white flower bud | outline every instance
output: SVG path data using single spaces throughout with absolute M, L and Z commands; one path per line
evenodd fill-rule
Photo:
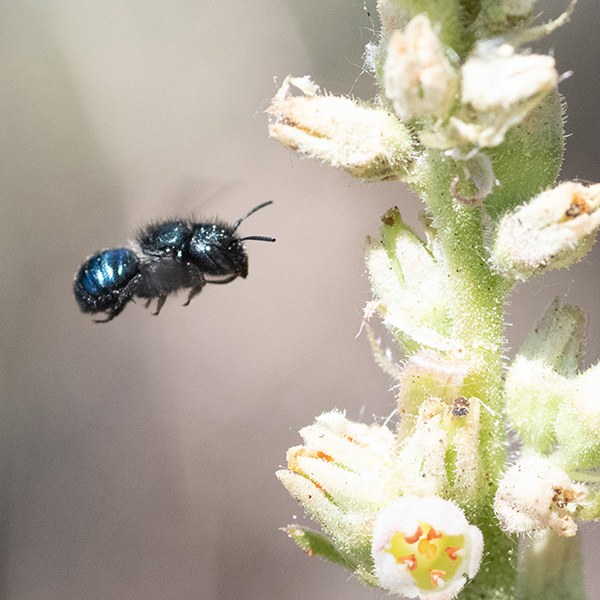
M 458 89 L 458 74 L 446 57 L 440 41 L 433 30 L 430 20 L 424 13 L 413 18 L 404 30 L 396 30 L 390 37 L 386 61 L 384 67 L 384 82 L 385 94 L 392 102 L 397 115 L 404 120 L 422 117 L 436 117 L 445 115 L 450 109 Z
M 380 502 L 379 495 L 385 495 L 387 479 L 383 474 L 391 459 L 394 437 L 389 429 L 375 424 L 371 425 L 349 421 L 341 412 L 332 411 L 318 416 L 315 423 L 300 430 L 300 434 L 306 444 L 289 449 L 287 455 L 289 469 L 307 477 L 327 493 L 340 506 L 353 510 L 358 510 Z
M 409 423 L 413 425 L 409 435 L 405 434 L 403 422 L 409 415 L 401 412 L 399 431 L 401 443 L 397 452 L 396 462 L 399 466 L 397 477 L 399 487 L 404 493 L 416 495 L 446 495 L 450 489 L 465 501 L 476 496 L 480 481 L 479 432 L 480 402 L 477 398 L 455 395 L 450 399 L 443 399 L 430 395 L 420 404 L 416 421 L 409 417 Z M 410 372 L 415 375 L 414 369 Z
M 280 470 L 277 475 L 288 490 L 304 507 L 311 516 L 322 525 L 339 547 L 350 556 L 359 556 L 369 542 L 370 530 L 369 525 L 374 513 L 396 496 L 398 487 L 392 483 L 395 437 L 388 428 L 374 424 L 368 425 L 350 421 L 339 411 L 331 411 L 318 417 L 314 424 L 303 428 L 300 432 L 305 444 L 291 448 L 287 452 L 288 470 Z
M 449 338 L 451 331 L 450 306 L 450 294 L 447 288 L 447 278 L 443 268 L 438 265 L 425 245 L 402 220 L 398 209 L 391 209 L 382 218 L 383 223 L 381 241 L 368 239 L 365 256 L 374 298 L 378 303 L 378 309 L 385 324 L 404 345 L 408 351 L 414 351 L 423 346 L 444 350 L 452 349 L 452 344 Z
M 444 149 L 473 145 L 480 147 L 493 147 L 502 143 L 508 130 L 521 122 L 530 111 L 539 104 L 558 83 L 558 75 L 553 57 L 546 55 L 516 53 L 514 47 L 507 43 L 500 44 L 496 40 L 478 43 L 473 53 L 467 58 L 462 68 L 461 108 L 442 125 L 420 133 L 423 143 L 433 148 Z
M 511 533 L 530 533 L 549 529 L 562 536 L 568 537 L 576 535 L 577 527 L 573 515 L 588 492 L 584 486 L 572 482 L 568 475 L 561 469 L 555 466 L 547 459 L 535 455 L 521 460 L 507 471 L 499 484 L 494 503 L 494 509 L 504 531 Z
M 555 269 L 568 266 L 580 260 L 590 249 L 594 240 L 593 235 L 600 226 L 600 213 L 597 209 L 600 202 L 600 184 L 588 186 L 573 182 L 566 182 L 539 195 L 502 218 L 497 228 L 496 235 L 491 252 L 491 259 L 494 266 L 498 271 L 509 279 L 522 281 L 545 269 Z
M 483 536 L 477 527 L 469 524 L 460 508 L 453 502 L 434 497 L 403 496 L 392 503 L 380 513 L 375 524 L 372 548 L 376 576 L 384 589 L 408 598 L 420 598 L 424 600 L 450 600 L 457 595 L 469 579 L 473 578 L 479 569 L 483 550 Z
M 462 68 L 462 102 L 471 106 L 477 112 L 497 111 L 508 112 L 535 99 L 539 99 L 556 86 L 558 79 L 554 58 L 548 55 L 528 54 L 517 54 L 511 45 L 483 42 L 478 44 L 475 51 L 465 62 Z
M 558 83 L 558 75 L 553 57 L 547 55 L 527 54 L 516 54 L 514 48 L 508 44 L 497 45 L 491 42 L 477 44 L 475 52 L 466 60 L 462 68 L 462 104 L 474 111 L 476 115 L 472 122 L 477 132 L 475 138 L 469 141 L 483 147 L 498 145 L 503 141 L 506 131 L 521 121 Z M 464 130 L 467 137 L 474 135 Z
M 412 163 L 412 144 L 409 132 L 393 115 L 382 109 L 364 106 L 348 98 L 316 94 L 318 88 L 308 77 L 297 78 L 287 77 L 267 111 L 271 117 L 269 128 L 270 135 L 289 148 L 347 171 L 354 176 L 367 180 L 398 179 L 405 177 Z M 305 95 L 292 97 L 289 92 L 292 85 L 298 88 Z

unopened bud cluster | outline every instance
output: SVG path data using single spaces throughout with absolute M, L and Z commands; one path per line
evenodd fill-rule
M 390 29 L 384 37 L 385 45 L 371 53 L 381 57 L 381 67 L 373 66 L 381 75 L 383 103 L 368 105 L 346 98 L 320 94 L 315 84 L 306 85 L 307 78 L 287 77 L 267 112 L 271 115 L 270 134 L 288 147 L 347 171 L 361 179 L 410 179 L 414 160 L 428 148 L 447 151 L 449 156 L 464 155 L 471 150 L 497 146 L 502 143 L 509 129 L 520 123 L 558 84 L 558 76 L 552 56 L 522 52 L 509 42 L 496 39 L 480 41 L 469 55 L 462 59 L 442 42 L 427 14 L 418 14 L 402 26 Z M 505 8 L 507 16 L 528 14 L 531 2 L 508 2 Z M 380 6 L 384 23 L 404 23 L 402 15 L 384 3 Z M 290 95 L 290 85 L 301 87 L 303 95 L 296 97 Z M 421 146 L 410 136 L 411 129 L 417 132 Z M 388 103 L 395 115 L 386 110 Z

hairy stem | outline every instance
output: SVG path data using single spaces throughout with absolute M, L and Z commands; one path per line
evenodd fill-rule
M 461 597 L 475 600 L 479 598 L 514 599 L 515 569 L 514 542 L 501 532 L 491 508 L 499 477 L 505 462 L 505 425 L 503 416 L 502 367 L 502 353 L 504 342 L 503 306 L 507 290 L 506 284 L 490 270 L 484 245 L 481 209 L 465 207 L 453 201 L 450 190 L 452 174 L 447 161 L 439 156 L 430 156 L 419 176 L 420 185 L 416 186 L 432 214 L 435 226 L 444 248 L 448 278 L 453 299 L 454 337 L 462 345 L 457 349 L 475 366 L 462 389 L 465 396 L 478 398 L 482 403 L 480 430 L 480 460 L 481 474 L 476 506 L 464 506 L 466 511 L 483 532 L 486 542 L 485 555 L 480 573 L 464 591 Z

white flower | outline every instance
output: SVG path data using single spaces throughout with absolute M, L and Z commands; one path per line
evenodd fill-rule
M 307 77 L 297 78 L 287 77 L 274 98 L 268 112 L 272 118 L 269 127 L 270 135 L 289 148 L 342 169 L 359 178 L 376 180 L 387 179 L 401 179 L 407 174 L 412 162 L 412 145 L 410 134 L 394 116 L 383 109 L 362 105 L 349 98 L 316 94 L 319 88 Z M 304 94 L 300 96 L 290 95 L 291 85 L 297 88 Z
M 499 484 L 494 503 L 494 509 L 503 529 L 509 533 L 531 533 L 549 528 L 559 535 L 566 537 L 574 536 L 578 529 L 572 515 L 588 492 L 583 485 L 574 483 L 564 471 L 551 463 L 548 459 L 537 456 L 531 456 L 521 460 L 507 471 Z
M 375 524 L 372 548 L 376 576 L 383 588 L 400 595 L 427 600 L 449 600 L 457 595 L 469 579 L 475 576 L 479 568 L 483 550 L 483 536 L 478 528 L 469 524 L 460 508 L 453 502 L 434 497 L 403 496 L 393 502 L 380 513 Z
M 458 74 L 446 57 L 440 41 L 434 31 L 427 15 L 422 14 L 413 18 L 404 30 L 395 30 L 390 38 L 384 69 L 384 85 L 386 96 L 392 101 L 396 114 L 403 120 L 421 117 L 437 117 L 446 114 L 450 109 L 458 89 Z

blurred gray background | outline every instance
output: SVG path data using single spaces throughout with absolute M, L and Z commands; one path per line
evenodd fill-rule
M 299 441 L 296 431 L 325 409 L 346 408 L 351 418 L 383 418 L 392 411 L 391 381 L 373 363 L 365 336 L 355 339 L 369 291 L 362 260 L 363 236 L 377 231 L 380 214 L 396 203 L 413 222 L 420 205 L 400 184 L 365 184 L 288 152 L 267 137 L 264 111 L 283 76 L 310 74 L 329 92 L 373 96 L 372 80 L 361 72 L 363 46 L 373 38 L 374 0 L 287 1 L 139 0 L 25 0 L 0 3 L 0 160 L 2 348 L 0 598 L 14 600 L 376 599 L 386 596 L 352 581 L 344 570 L 306 557 L 277 528 L 303 516 L 273 473 L 285 460 L 285 450 Z M 170 299 L 158 319 L 136 304 L 109 325 L 95 325 L 77 309 L 71 291 L 73 274 L 86 256 L 101 248 L 123 245 L 135 229 L 153 219 L 175 215 L 218 215 L 232 221 L 266 198 L 276 202 L 244 223 L 243 233 L 277 236 L 277 244 L 249 243 L 250 277 L 223 287 L 209 287 L 186 309 L 182 297 Z M 560 86 L 569 103 L 568 146 L 563 177 L 599 181 L 600 3 L 581 0 L 572 23 L 543 43 L 555 52 L 561 72 L 575 70 Z M 598 250 L 577 267 L 524 285 L 512 298 L 508 336 L 514 349 L 554 295 L 581 305 L 590 313 L 588 362 L 600 355 Z M 600 574 L 596 568 L 599 533 L 589 526 L 585 536 L 589 597 L 600 598 Z M 538 2 L 547 16 L 558 14 L 565 2 Z

